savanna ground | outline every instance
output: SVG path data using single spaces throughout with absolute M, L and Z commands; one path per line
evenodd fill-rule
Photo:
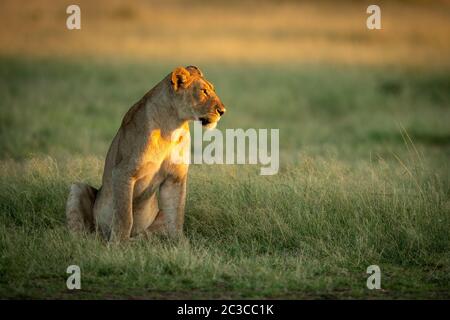
M 65 24 L 67 2 L 34 1 L 20 7 L 13 0 L 0 3 L 0 148 L 0 298 L 407 298 L 450 298 L 450 185 L 449 181 L 450 131 L 450 45 L 448 39 L 450 10 L 447 2 L 396 2 L 382 5 L 383 31 L 365 30 L 365 2 L 346 2 L 338 7 L 332 3 L 270 2 L 252 9 L 252 2 L 228 4 L 195 2 L 189 6 L 173 0 L 163 5 L 153 2 L 82 2 L 82 31 L 66 31 Z M 64 208 L 70 182 L 83 181 L 99 187 L 105 153 L 127 109 L 176 66 L 196 63 L 215 85 L 228 110 L 218 128 L 280 128 L 281 171 L 275 176 L 259 176 L 259 166 L 192 165 L 190 170 L 184 240 L 175 241 L 155 236 L 112 246 L 93 235 L 70 235 L 64 224 Z M 82 269 L 82 291 L 71 291 L 66 289 L 66 268 L 73 263 Z M 382 270 L 382 291 L 366 289 L 367 266 L 377 264 Z

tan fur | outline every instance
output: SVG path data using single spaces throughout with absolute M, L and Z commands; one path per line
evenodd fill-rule
M 179 234 L 183 228 L 188 164 L 175 162 L 171 157 L 173 150 L 181 154 L 190 152 L 189 120 L 201 120 L 205 127 L 214 127 L 225 110 L 211 83 L 204 79 L 202 72 L 195 66 L 177 68 L 151 90 L 127 112 L 107 154 L 101 187 L 98 192 L 92 187 L 82 184 L 77 184 L 72 187 L 66 206 L 66 213 L 69 229 L 76 231 L 97 229 L 109 240 L 124 240 L 143 232 L 163 232 L 173 235 Z
M 70 230 L 78 232 L 87 231 L 94 231 L 94 224 L 92 212 L 95 199 L 97 193 L 96 189 L 88 185 L 80 183 L 76 183 L 71 185 L 69 195 L 66 206 L 66 211 L 67 223 Z

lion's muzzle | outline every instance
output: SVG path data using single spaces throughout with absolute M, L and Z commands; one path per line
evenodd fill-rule
M 226 109 L 223 104 L 219 102 L 220 103 L 215 104 L 211 109 L 213 110 L 203 117 L 200 117 L 199 119 L 204 127 L 212 127 L 213 124 L 215 125 L 220 119 L 222 115 L 226 112 Z

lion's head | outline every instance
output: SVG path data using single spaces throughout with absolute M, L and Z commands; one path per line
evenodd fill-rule
M 204 78 L 203 74 L 196 66 L 189 66 L 185 68 L 179 67 L 174 70 L 171 75 L 171 85 L 173 89 L 174 97 L 174 101 L 177 105 L 178 115 L 182 120 L 200 120 L 203 126 L 210 129 L 214 128 L 226 110 L 223 104 L 217 95 L 212 84 Z

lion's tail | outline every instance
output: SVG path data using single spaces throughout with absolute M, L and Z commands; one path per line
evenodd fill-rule
M 98 190 L 93 187 L 83 183 L 75 183 L 71 185 L 69 194 L 66 205 L 66 216 L 68 229 L 75 232 L 91 232 L 95 230 L 95 225 L 94 221 L 93 208 Z

